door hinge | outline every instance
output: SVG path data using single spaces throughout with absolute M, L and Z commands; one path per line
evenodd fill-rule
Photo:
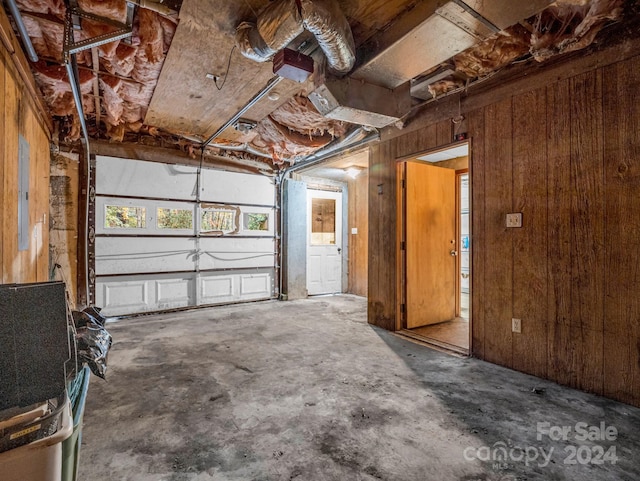
M 401 314 L 406 314 L 406 304 L 402 303 L 400 307 Z
M 406 185 L 405 180 L 406 179 L 402 179 L 401 182 L 401 188 L 403 188 L 404 189 Z
M 403 252 L 406 248 L 406 246 L 405 241 L 401 241 L 401 245 L 400 247 L 402 251 L 403 249 Z

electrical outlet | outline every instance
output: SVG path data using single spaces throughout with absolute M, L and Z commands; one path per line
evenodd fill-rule
M 352 227 L 351 232 L 352 235 L 357 235 L 358 233 L 358 228 L 356 227 Z
M 522 227 L 522 213 L 510 213 L 506 215 L 506 227 L 509 228 L 517 228 Z
M 513 318 L 512 319 L 512 332 L 519 333 L 521 333 L 521 327 L 522 327 L 521 323 L 522 323 L 521 319 Z

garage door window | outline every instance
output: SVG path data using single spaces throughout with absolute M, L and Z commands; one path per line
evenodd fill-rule
M 243 217 L 244 228 L 245 230 L 264 231 L 268 231 L 269 229 L 268 223 L 269 215 L 262 213 L 245 213 Z
M 146 209 L 143 207 L 138 207 L 115 205 L 105 205 L 105 220 L 104 227 L 107 228 L 132 229 L 144 229 L 146 226 Z
M 183 209 L 157 208 L 156 215 L 156 220 L 157 228 L 162 229 L 193 229 L 193 214 L 191 210 Z
M 236 217 L 236 211 L 223 209 L 205 209 L 202 211 L 201 224 L 201 232 L 207 232 L 211 233 L 218 232 L 228 233 L 237 232 Z

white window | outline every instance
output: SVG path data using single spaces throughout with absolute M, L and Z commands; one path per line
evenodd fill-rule
M 243 226 L 244 230 L 261 231 L 269 231 L 269 214 L 265 213 L 244 213 L 243 218 Z
M 132 229 L 144 229 L 146 226 L 146 208 L 142 207 L 137 207 L 117 205 L 105 205 L 105 216 L 104 227 L 107 228 Z
M 156 225 L 158 229 L 193 229 L 193 214 L 191 210 L 185 209 L 163 208 L 158 207 L 156 211 Z

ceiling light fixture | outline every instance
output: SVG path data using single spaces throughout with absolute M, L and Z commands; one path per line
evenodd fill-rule
M 258 125 L 255 121 L 248 119 L 240 118 L 232 125 L 236 130 L 244 134 L 249 132 L 254 129 Z

